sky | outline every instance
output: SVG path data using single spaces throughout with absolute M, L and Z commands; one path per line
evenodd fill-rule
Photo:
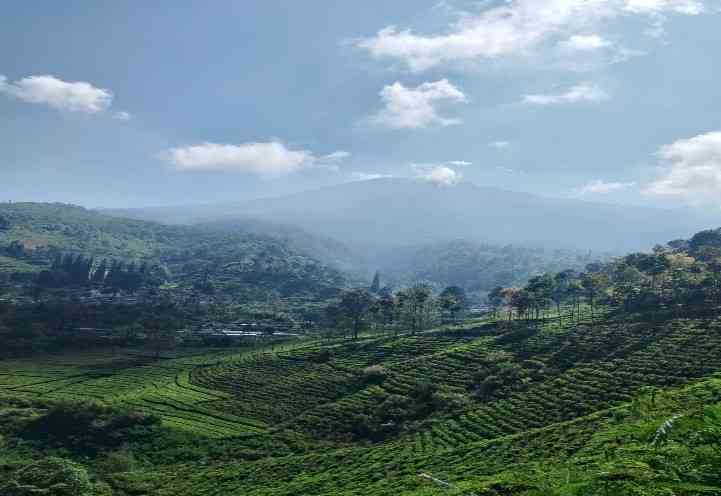
M 383 176 L 416 178 L 449 187 L 460 181 L 551 196 L 640 205 L 718 209 L 721 196 L 721 3 L 717 0 L 513 0 L 509 1 L 409 0 L 351 2 L 267 0 L 260 1 L 48 2 L 9 0 L 3 4 L 3 28 L 0 32 L 0 200 L 69 202 L 94 207 L 120 207 L 235 202 Z

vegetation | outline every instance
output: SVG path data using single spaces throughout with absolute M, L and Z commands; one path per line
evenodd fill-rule
M 345 283 L 342 275 L 337 271 L 292 250 L 280 239 L 245 232 L 185 226 L 170 226 L 149 222 L 112 217 L 76 206 L 60 204 L 0 203 L 0 214 L 10 227 L 0 230 L 0 269 L 9 274 L 23 269 L 42 274 L 40 281 L 41 286 L 62 286 L 94 283 L 105 274 L 111 277 L 110 287 L 120 285 L 122 289 L 136 289 L 143 282 L 137 280 L 143 266 L 153 272 L 151 278 L 154 283 L 169 281 L 208 293 L 219 293 L 240 300 L 262 300 L 275 297 L 306 295 L 313 297 L 333 294 Z M 67 278 L 63 272 L 72 272 L 74 276 Z M 111 279 L 120 273 L 120 282 Z M 2 262 L 8 259 L 17 261 L 11 264 Z
M 606 259 L 608 255 L 593 255 L 587 252 L 557 249 L 553 250 L 515 245 L 504 245 L 484 244 L 461 240 L 397 249 L 381 257 L 381 271 L 388 283 L 394 286 L 407 286 L 416 281 L 427 281 L 439 290 L 448 286 L 457 286 L 474 295 L 484 295 L 497 286 L 510 286 L 523 284 L 531 277 L 547 272 L 551 273 L 567 269 L 582 270 L 587 264 L 600 259 Z
M 0 494 L 121 495 L 289 495 L 293 494 L 601 496 L 612 495 L 721 495 L 721 292 L 721 229 L 657 247 L 652 253 L 636 253 L 577 269 L 533 276 L 521 287 L 497 287 L 488 294 L 489 313 L 475 320 L 467 318 L 468 297 L 463 287 L 450 285 L 440 292 L 425 284 L 413 284 L 393 292 L 376 279 L 370 287 L 331 293 L 320 308 L 326 327 L 294 339 L 256 339 L 216 349 L 201 342 L 179 346 L 179 329 L 203 314 L 223 322 L 225 307 L 183 305 L 158 299 L 149 305 L 92 304 L 58 298 L 26 304 L 5 301 L 0 309 Z M 105 292 L 164 291 L 168 284 L 187 284 L 167 254 L 143 263 L 107 256 L 104 270 L 86 254 L 66 252 L 49 261 L 47 291 L 83 285 Z M 67 333 L 68 323 L 125 330 L 94 342 Z M 201 275 L 193 291 L 205 295 L 219 278 Z M 155 264 L 167 271 L 168 279 L 153 281 Z M 138 290 L 126 286 L 141 276 Z M 19 220 L 11 216 L 11 233 Z

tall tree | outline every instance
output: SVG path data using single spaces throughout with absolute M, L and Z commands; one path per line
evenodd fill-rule
M 108 269 L 107 259 L 103 259 L 97 267 L 93 273 L 91 281 L 96 284 L 101 285 L 104 283 Z
M 467 302 L 466 294 L 464 289 L 458 286 L 449 286 L 442 291 L 438 299 L 440 308 L 453 320 L 466 308 Z
M 339 307 L 341 311 L 350 321 L 353 335 L 353 339 L 357 339 L 360 330 L 368 314 L 374 299 L 367 289 L 355 289 L 353 290 L 345 291 L 341 296 Z
M 378 271 L 376 271 L 371 285 L 369 289 L 370 293 L 374 294 L 378 294 L 380 290 L 381 286 L 380 285 L 380 276 Z

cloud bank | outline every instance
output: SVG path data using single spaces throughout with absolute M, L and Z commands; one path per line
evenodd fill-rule
M 244 172 L 266 177 L 276 177 L 292 173 L 304 167 L 323 167 L 335 170 L 336 164 L 325 165 L 329 162 L 337 163 L 351 155 L 345 151 L 337 151 L 321 157 L 317 157 L 311 152 L 307 150 L 292 150 L 280 141 L 270 141 L 268 142 L 251 142 L 239 144 L 221 144 L 208 142 L 193 145 L 170 148 L 160 155 L 178 169 L 186 171 L 224 170 Z
M 513 0 L 473 13 L 463 13 L 441 34 L 419 34 L 409 29 L 402 29 L 392 25 L 382 29 L 373 36 L 354 41 L 356 47 L 367 52 L 374 58 L 399 60 L 411 71 L 418 72 L 428 70 L 444 64 L 533 55 L 546 48 L 564 44 L 579 49 L 599 49 L 607 46 L 601 35 L 588 33 L 606 26 L 613 20 L 634 16 L 643 16 L 656 26 L 669 14 L 698 15 L 705 11 L 704 3 L 700 0 Z

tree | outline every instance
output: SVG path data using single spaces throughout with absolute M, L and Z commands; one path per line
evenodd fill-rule
M 93 273 L 91 281 L 96 284 L 101 285 L 104 283 L 108 269 L 107 259 L 103 259 Z
M 403 308 L 406 322 L 410 325 L 412 334 L 414 334 L 425 327 L 429 319 L 429 315 L 431 310 L 431 288 L 425 284 L 417 284 L 407 290 Z
M 518 318 L 525 318 L 528 320 L 529 311 L 532 307 L 533 303 L 533 299 L 530 292 L 524 289 L 519 290 L 515 289 L 510 294 L 510 299 L 509 303 L 511 308 L 515 308 Z
M 597 273 L 586 273 L 582 275 L 581 282 L 585 295 L 591 307 L 591 318 L 593 322 L 596 302 L 598 296 L 608 281 L 603 274 Z
M 547 274 L 534 277 L 530 279 L 526 287 L 526 290 L 529 294 L 530 304 L 535 311 L 535 316 L 537 320 L 540 312 L 544 311 L 552 297 L 554 282 L 553 278 Z
M 395 301 L 392 295 L 386 294 L 379 299 L 380 311 L 382 317 L 382 321 L 384 326 L 388 326 L 394 322 L 395 312 Z
M 562 325 L 562 319 L 561 306 L 566 299 L 570 296 L 570 290 L 571 282 L 575 276 L 575 272 L 571 270 L 568 270 L 557 273 L 553 278 L 553 284 L 550 296 L 551 299 L 555 304 L 559 321 L 559 325 Z
M 0 215 L 0 231 L 7 231 L 11 228 L 11 224 L 9 219 L 4 216 Z
M 497 315 L 499 307 L 500 308 L 505 304 L 505 299 L 504 288 L 499 286 L 490 291 L 487 297 L 488 303 L 490 305 L 493 317 L 495 318 Z
M 456 319 L 457 315 L 465 309 L 467 303 L 466 294 L 463 288 L 456 286 L 449 286 L 443 290 L 439 296 L 439 304 L 442 310 L 448 314 L 452 320 Z
M 371 285 L 369 289 L 370 293 L 374 294 L 378 294 L 380 290 L 381 286 L 380 285 L 380 278 L 379 273 L 380 272 L 376 271 Z
M 355 289 L 346 291 L 341 295 L 339 306 L 341 313 L 348 318 L 352 326 L 353 339 L 357 339 L 364 320 L 365 320 L 374 301 L 373 297 L 367 289 Z

